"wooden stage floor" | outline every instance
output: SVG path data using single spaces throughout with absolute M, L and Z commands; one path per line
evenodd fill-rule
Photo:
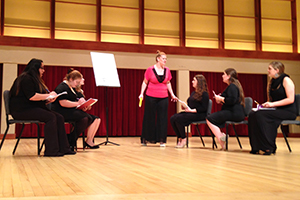
M 167 147 L 162 148 L 157 145 L 140 146 L 138 137 L 122 137 L 120 138 L 110 138 L 111 141 L 121 144 L 121 146 L 107 145 L 95 150 L 78 151 L 77 155 L 56 158 L 52 157 L 37 157 L 36 139 L 22 139 L 14 157 L 12 151 L 16 140 L 6 140 L 0 154 L 0 199 L 19 200 L 92 200 L 96 199 L 115 200 L 123 199 L 144 200 L 154 199 L 159 200 L 204 199 L 211 200 L 228 199 L 283 200 L 300 199 L 300 138 L 288 138 L 293 151 L 289 153 L 283 138 L 277 138 L 278 151 L 276 155 L 268 156 L 253 155 L 249 154 L 250 148 L 248 138 L 241 138 L 244 150 L 240 150 L 234 137 L 229 137 L 229 151 L 211 150 L 211 137 L 205 137 L 206 148 L 202 146 L 198 137 L 191 138 L 190 148 L 180 149 L 174 149 L 176 137 L 169 137 Z M 103 142 L 105 138 L 96 138 L 96 142 Z M 80 138 L 77 144 L 82 144 Z

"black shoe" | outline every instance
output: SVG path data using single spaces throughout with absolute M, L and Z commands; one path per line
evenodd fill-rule
M 76 153 L 77 152 L 73 151 L 71 149 L 69 150 L 68 151 L 63 154 L 65 155 L 75 155 Z
M 251 149 L 250 154 L 258 154 L 259 151 L 257 150 L 252 150 Z
M 58 154 L 50 155 L 44 155 L 44 157 L 60 157 L 64 156 L 64 154 L 60 152 L 56 153 Z
M 273 152 L 271 152 L 270 150 L 266 150 L 267 151 L 259 150 L 258 154 L 260 154 L 260 155 L 271 155 Z M 275 154 L 275 153 L 274 154 Z
M 87 147 L 91 149 L 97 149 L 101 147 L 98 145 L 91 146 L 85 142 L 84 145 L 85 143 L 85 147 Z

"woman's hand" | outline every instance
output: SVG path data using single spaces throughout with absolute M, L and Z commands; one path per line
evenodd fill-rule
M 85 102 L 87 101 L 83 98 L 80 98 L 78 101 L 78 105 L 80 105 L 84 103 Z
M 57 97 L 57 93 L 53 91 L 49 93 L 49 95 L 46 100 L 47 100 L 47 104 L 50 103 L 54 102 L 55 101 Z
M 266 102 L 261 105 L 266 108 L 270 108 L 275 107 L 273 102 Z
M 88 106 L 82 109 L 84 111 L 91 110 L 91 106 Z
M 213 90 L 214 97 L 212 98 L 215 98 L 217 104 L 223 104 L 224 102 L 224 100 L 225 98 L 219 95 L 222 95 L 220 94 L 217 95 Z
M 138 98 L 140 99 L 141 97 L 143 100 L 143 94 L 141 93 Z
M 178 98 L 174 95 L 171 96 L 171 101 L 176 102 L 178 101 Z
M 214 98 L 216 99 L 216 103 L 219 104 L 223 104 L 224 102 L 224 100 L 225 98 L 219 95 L 215 95 Z

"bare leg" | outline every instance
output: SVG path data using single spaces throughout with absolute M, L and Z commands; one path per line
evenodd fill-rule
M 224 148 L 225 150 L 225 141 L 221 140 L 221 137 L 224 137 L 224 133 L 222 133 L 219 127 L 213 124 L 207 120 L 206 119 L 207 124 L 212 132 L 215 136 L 220 144 L 223 150 Z
M 101 122 L 101 119 L 100 118 L 96 118 L 93 123 L 89 126 L 87 132 L 87 136 L 86 143 L 90 145 L 90 146 L 94 146 L 95 145 L 93 141 L 95 135 L 98 129 Z

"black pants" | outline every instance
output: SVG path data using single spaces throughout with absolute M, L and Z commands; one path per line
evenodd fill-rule
M 168 120 L 168 97 L 166 98 L 158 98 L 150 97 L 146 95 L 145 98 L 145 106 L 142 132 L 141 141 L 143 144 L 146 140 L 147 141 L 151 143 L 161 142 L 162 143 L 166 143 L 167 132 Z
M 14 119 L 25 120 L 38 120 L 45 123 L 44 129 L 45 145 L 45 150 L 44 155 L 50 156 L 53 155 L 57 155 L 58 152 L 65 153 L 69 151 L 69 145 L 66 134 L 64 124 L 64 120 L 63 116 L 53 111 L 52 111 L 37 107 L 29 110 L 18 112 L 11 113 L 14 118 Z
M 180 112 L 182 113 L 173 114 L 175 115 L 171 116 L 170 121 L 174 131 L 176 134 L 178 138 L 182 138 L 182 139 L 186 138 L 185 127 L 186 126 L 193 122 L 198 121 L 205 120 L 206 117 L 206 113 L 198 113 Z
M 282 109 L 279 109 L 275 110 L 261 110 L 254 112 L 254 111 L 249 114 L 248 123 L 248 132 L 252 151 L 257 151 L 261 150 L 265 151 L 268 150 L 275 153 L 277 147 L 276 146 L 277 129 L 283 120 L 293 120 L 296 118 L 296 114 L 293 113 Z

